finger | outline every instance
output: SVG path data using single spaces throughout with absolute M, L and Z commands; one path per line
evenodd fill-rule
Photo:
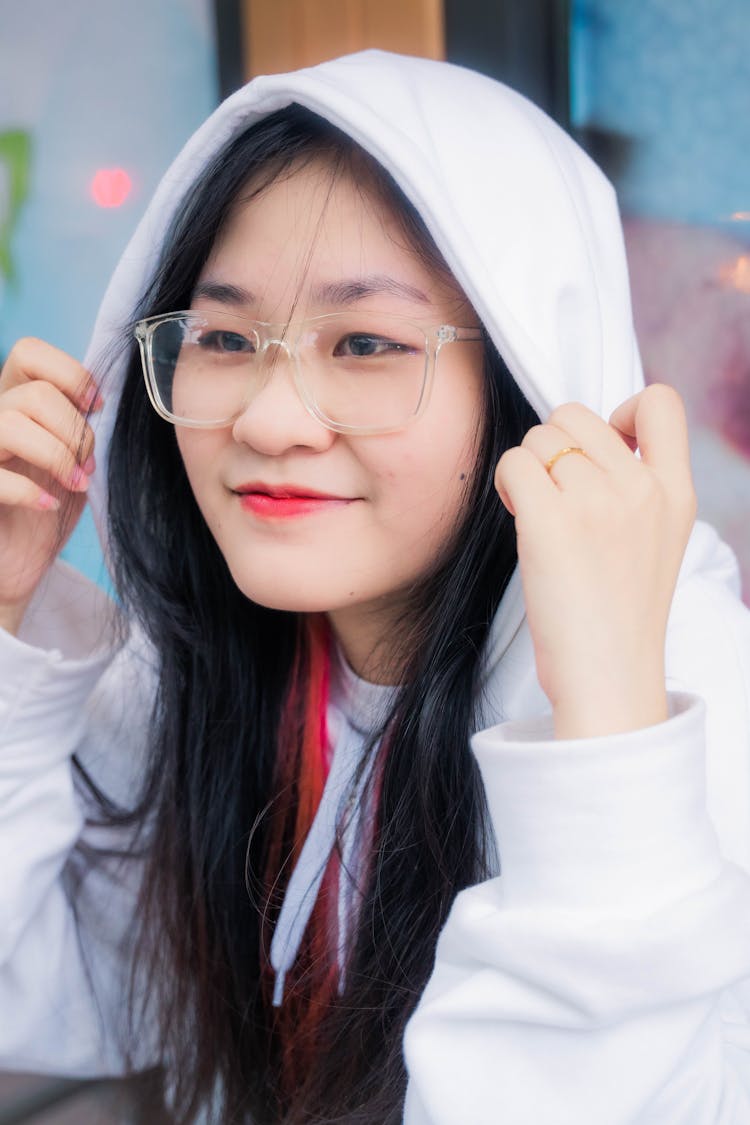
M 557 426 L 571 439 L 564 444 L 583 448 L 590 462 L 606 472 L 619 474 L 628 471 L 637 465 L 632 448 L 624 439 L 619 431 L 592 410 L 579 402 L 564 403 L 555 409 L 547 420 L 546 426 Z M 568 461 L 573 459 L 566 457 L 566 472 L 569 471 Z
M 522 446 L 530 450 L 537 458 L 554 483 L 564 490 L 568 487 L 575 487 L 583 480 L 590 481 L 592 467 L 598 471 L 585 450 L 581 453 L 566 454 L 555 461 L 548 470 L 547 463 L 565 449 L 578 449 L 583 448 L 576 438 L 556 425 L 548 423 L 531 427 L 523 438 Z
M 0 416 L 0 459 L 5 460 L 16 458 L 48 474 L 69 490 L 77 492 L 86 491 L 89 481 L 88 476 L 79 465 L 67 445 L 25 415 L 14 411 L 2 411 Z
M 91 374 L 77 360 L 47 342 L 28 336 L 18 341 L 11 350 L 0 375 L 0 390 L 7 389 L 30 380 L 44 380 L 55 386 L 82 410 L 99 410 L 103 404 L 97 385 Z
M 23 414 L 44 428 L 64 444 L 82 465 L 93 455 L 94 443 L 94 433 L 82 414 L 58 388 L 47 382 L 33 381 L 7 390 L 0 403 L 0 412 L 8 410 Z
M 535 454 L 529 449 L 522 446 L 514 446 L 503 454 L 498 462 L 495 474 L 495 486 L 504 505 L 517 520 L 528 510 L 534 510 L 543 519 L 545 513 L 551 514 L 559 496 L 557 487 Z
M 642 460 L 665 478 L 690 476 L 690 455 L 687 419 L 683 400 L 674 388 L 666 384 L 654 383 L 619 405 L 610 417 L 610 425 L 637 441 Z
M 21 507 L 43 511 L 57 511 L 60 507 L 59 500 L 25 476 L 0 467 L 0 504 L 16 507 Z

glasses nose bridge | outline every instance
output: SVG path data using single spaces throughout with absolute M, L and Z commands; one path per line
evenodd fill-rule
M 275 366 L 276 359 L 281 351 L 285 353 L 288 360 L 296 365 L 296 348 L 292 339 L 290 342 L 288 326 L 284 325 L 270 324 L 262 327 L 259 332 L 259 352 L 263 362 L 268 362 L 269 358 L 271 367 Z
M 256 343 L 255 362 L 256 380 L 253 391 L 247 397 L 242 408 L 242 413 L 261 395 L 277 384 L 277 370 L 279 357 L 283 354 L 287 360 L 286 372 L 282 374 L 282 383 L 288 386 L 309 412 L 305 394 L 301 386 L 301 379 L 297 357 L 296 339 L 287 324 L 272 324 L 260 322 L 255 325 L 255 337 Z

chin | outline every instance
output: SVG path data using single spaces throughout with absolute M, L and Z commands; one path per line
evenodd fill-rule
M 325 612 L 334 607 L 335 599 L 326 596 L 324 591 L 317 591 L 301 588 L 304 584 L 297 575 L 295 582 L 289 582 L 276 580 L 270 583 L 266 580 L 260 580 L 255 576 L 239 573 L 232 570 L 232 576 L 238 588 L 244 596 L 257 605 L 270 609 L 293 613 L 314 613 Z

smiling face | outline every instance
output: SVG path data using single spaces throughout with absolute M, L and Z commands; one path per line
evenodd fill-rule
M 367 658 L 396 620 L 405 592 L 431 568 L 454 535 L 476 460 L 482 413 L 482 354 L 479 342 L 447 344 L 441 351 L 429 401 L 424 412 L 401 431 L 369 435 L 334 433 L 308 412 L 296 389 L 292 362 L 279 348 L 268 378 L 233 425 L 206 431 L 177 426 L 178 444 L 196 500 L 241 592 L 260 605 L 284 610 L 327 613 L 351 664 L 362 674 L 377 677 Z M 297 169 L 256 196 L 236 204 L 200 276 L 192 307 L 207 312 L 222 310 L 276 324 L 289 324 L 292 336 L 298 320 L 333 312 L 388 313 L 426 325 L 476 326 L 477 317 L 456 285 L 430 271 L 416 252 L 405 244 L 402 227 L 379 197 L 345 175 L 332 180 L 326 164 L 317 161 Z M 323 494 L 333 499 L 285 501 L 278 491 Z

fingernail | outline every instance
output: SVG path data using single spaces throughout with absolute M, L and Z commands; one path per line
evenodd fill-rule
M 86 491 L 89 482 L 88 477 L 82 468 L 76 467 L 73 472 L 70 479 L 70 485 L 73 490 L 80 491 Z
M 90 476 L 94 471 L 96 467 L 95 459 L 93 454 L 86 459 L 87 460 L 83 463 L 82 468 L 85 473 Z
M 82 397 L 82 405 L 85 410 L 99 410 L 104 405 L 103 400 L 96 385 L 91 385 L 86 391 Z
M 39 496 L 37 502 L 39 508 L 43 510 L 58 510 L 60 506 L 59 500 L 45 491 L 42 491 Z

